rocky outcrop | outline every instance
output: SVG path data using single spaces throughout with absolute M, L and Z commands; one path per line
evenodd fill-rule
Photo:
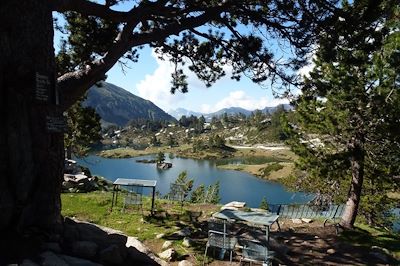
M 70 193 L 79 192 L 89 192 L 98 190 L 103 191 L 112 191 L 112 183 L 101 177 L 96 176 L 92 176 L 90 172 L 87 168 L 80 166 L 73 160 L 65 160 L 64 167 L 64 179 L 62 183 L 62 188 L 63 192 L 72 192 Z
M 100 227 L 90 223 L 81 222 L 66 218 L 64 221 L 64 230 L 63 234 L 57 241 L 42 243 L 35 254 L 31 255 L 25 259 L 21 265 L 33 265 L 37 266 L 52 265 L 68 266 L 75 265 L 96 266 L 101 265 L 120 266 L 163 265 L 167 264 L 156 256 L 139 241 L 135 238 L 129 237 L 118 231 L 108 228 Z
M 172 163 L 166 162 L 161 162 L 163 163 L 158 163 L 156 164 L 157 168 L 162 169 L 167 169 L 172 168 Z

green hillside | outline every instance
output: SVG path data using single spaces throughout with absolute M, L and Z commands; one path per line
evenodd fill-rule
M 150 101 L 143 99 L 119 87 L 107 82 L 102 82 L 100 86 L 93 86 L 88 92 L 87 100 L 85 101 L 85 105 L 93 107 L 100 116 L 101 116 L 103 125 L 111 124 L 115 124 L 119 126 L 124 126 L 131 120 L 141 119 L 175 121 L 177 120 L 165 112 Z

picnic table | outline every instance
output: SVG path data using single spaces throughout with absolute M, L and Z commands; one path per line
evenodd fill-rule
M 260 225 L 265 227 L 266 233 L 266 240 L 269 241 L 269 236 L 270 226 L 276 222 L 280 230 L 280 226 L 278 221 L 279 215 L 271 213 L 258 211 L 249 211 L 251 212 L 237 210 L 225 209 L 213 214 L 214 218 L 225 220 L 231 220 L 240 221 L 255 225 Z
M 123 186 L 137 186 L 148 187 L 152 188 L 152 197 L 151 210 L 151 214 L 153 214 L 154 210 L 155 193 L 155 189 L 157 182 L 156 180 L 152 180 L 132 179 L 122 178 L 118 178 L 114 181 L 113 186 L 113 192 L 111 209 L 117 204 L 118 192 L 118 187 Z

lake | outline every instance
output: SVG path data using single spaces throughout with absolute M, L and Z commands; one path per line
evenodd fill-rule
M 92 174 L 102 176 L 111 181 L 113 181 L 120 177 L 138 179 L 157 180 L 157 185 L 156 190 L 163 195 L 168 194 L 170 182 L 171 184 L 183 170 L 188 172 L 188 177 L 194 179 L 194 189 L 201 184 L 209 185 L 219 181 L 220 183 L 220 191 L 221 203 L 226 203 L 232 201 L 245 201 L 249 207 L 258 207 L 264 196 L 269 204 L 306 203 L 314 197 L 301 192 L 294 193 L 287 191 L 283 185 L 273 182 L 260 179 L 250 174 L 238 171 L 218 169 L 214 161 L 208 160 L 198 160 L 175 157 L 171 159 L 167 156 L 167 161 L 173 164 L 172 169 L 162 170 L 158 169 L 154 164 L 137 163 L 136 160 L 141 159 L 155 159 L 155 155 L 142 156 L 133 158 L 115 159 L 104 158 L 92 155 L 81 159 L 76 159 L 79 164 L 89 168 Z

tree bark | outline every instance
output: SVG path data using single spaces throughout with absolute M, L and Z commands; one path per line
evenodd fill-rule
M 63 171 L 63 133 L 53 126 L 50 120 L 59 119 L 62 114 L 57 104 L 57 94 L 55 84 L 55 67 L 53 41 L 53 28 L 52 13 L 47 1 L 31 0 L 1 0 L 0 5 L 0 109 L 2 120 L 2 125 L 0 133 L 0 230 L 2 236 L 0 242 L 5 246 L 1 253 L 10 256 L 23 256 L 23 250 L 18 245 L 14 240 L 21 236 L 29 237 L 32 232 L 41 232 L 46 235 L 59 232 L 61 228 L 60 201 L 61 183 Z M 13 246 L 15 242 L 16 253 L 12 254 Z M 11 249 L 11 253 L 6 252 Z
M 365 152 L 363 146 L 363 142 L 362 137 L 354 137 L 350 145 L 352 152 L 351 163 L 351 167 L 352 177 L 346 205 L 340 224 L 342 227 L 350 229 L 353 228 L 355 220 L 357 216 L 358 211 L 361 198 L 362 187 L 363 183 L 364 175 L 364 162 Z

